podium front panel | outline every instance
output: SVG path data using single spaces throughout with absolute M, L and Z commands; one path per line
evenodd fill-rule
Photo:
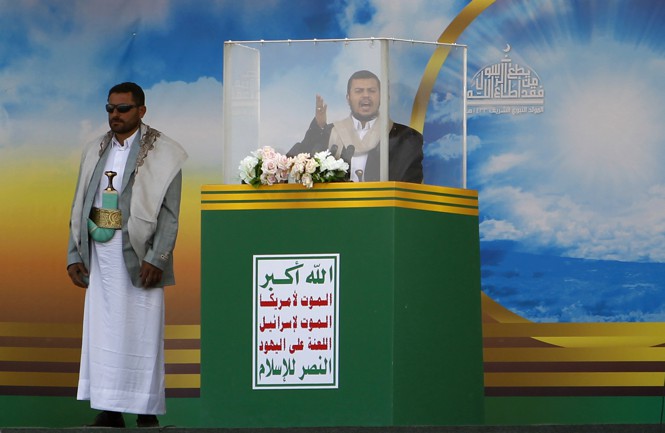
M 202 326 L 201 397 L 212 422 L 227 427 L 447 425 L 452 424 L 480 424 L 483 420 L 482 341 L 480 320 L 480 291 L 477 194 L 473 191 L 391 182 L 320 184 L 309 190 L 299 185 L 279 185 L 255 189 L 246 185 L 209 185 L 202 188 Z M 298 351 L 309 345 L 315 351 L 333 340 L 308 338 L 314 327 L 326 327 L 325 321 L 315 320 L 308 330 L 301 329 L 309 310 L 301 304 L 316 299 L 315 308 L 328 303 L 328 298 L 305 296 L 308 258 L 318 256 L 338 259 L 338 283 L 335 343 L 338 354 L 335 381 L 324 386 L 296 386 L 308 374 L 324 374 L 328 364 L 311 364 Z M 294 295 L 269 298 L 268 292 L 260 292 L 262 304 L 257 304 L 256 257 L 293 260 L 287 283 L 294 284 Z M 255 385 L 258 367 L 262 375 L 282 373 L 284 386 L 273 380 L 267 390 Z M 257 324 L 256 305 L 270 306 L 271 298 L 276 314 L 262 316 L 263 324 Z M 273 278 L 285 282 L 284 274 L 259 275 L 258 285 Z M 260 354 L 268 353 L 268 367 L 255 363 L 260 344 Z M 289 328 L 270 334 L 263 328 L 266 323 Z M 286 326 L 289 308 L 300 316 Z M 291 303 L 298 297 L 298 309 Z

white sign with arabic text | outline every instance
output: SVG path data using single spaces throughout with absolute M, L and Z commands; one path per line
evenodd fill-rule
M 256 255 L 253 259 L 253 389 L 334 388 L 338 388 L 338 340 L 339 254 L 321 254 L 317 255 Z

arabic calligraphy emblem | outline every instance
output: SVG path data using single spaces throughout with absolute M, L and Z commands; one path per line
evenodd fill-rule
M 467 114 L 489 113 L 496 114 L 539 114 L 544 111 L 545 93 L 542 83 L 537 73 L 529 67 L 515 62 L 509 57 L 511 47 L 508 43 L 503 51 L 504 55 L 500 62 L 485 66 L 478 70 L 470 81 L 467 93 Z

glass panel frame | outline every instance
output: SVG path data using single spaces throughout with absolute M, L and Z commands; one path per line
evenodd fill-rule
M 238 168 L 241 160 L 263 146 L 268 146 L 285 155 L 297 143 L 301 143 L 316 114 L 316 95 L 320 95 L 325 104 L 328 123 L 349 118 L 350 108 L 347 87 L 350 75 L 359 70 L 370 70 L 380 79 L 380 94 L 377 119 L 379 140 L 378 151 L 361 162 L 369 174 L 370 158 L 378 159 L 378 175 L 364 180 L 401 180 L 389 154 L 393 150 L 393 159 L 397 159 L 395 131 L 390 129 L 392 122 L 414 129 L 423 136 L 422 182 L 427 184 L 466 188 L 466 71 L 467 47 L 463 45 L 387 38 L 255 41 L 226 41 L 224 47 L 224 74 L 223 99 L 224 145 L 223 182 L 229 184 L 239 183 Z M 353 155 L 362 160 L 362 151 Z

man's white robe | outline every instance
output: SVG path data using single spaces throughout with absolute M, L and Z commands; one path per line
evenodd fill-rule
M 77 399 L 90 401 L 92 409 L 159 415 L 165 413 L 165 384 L 163 336 L 164 332 L 164 288 L 143 289 L 133 285 L 125 264 L 122 249 L 122 232 L 118 229 L 113 238 L 105 243 L 99 243 L 91 240 L 90 279 L 85 298 L 81 363 Z M 132 136 L 123 147 L 116 142 L 112 143 L 104 171 L 114 171 L 118 174 L 113 181 L 115 189 L 121 194 L 122 177 L 130 147 L 140 145 Z M 94 205 L 101 208 L 101 195 L 107 184 L 107 179 L 103 176 Z

